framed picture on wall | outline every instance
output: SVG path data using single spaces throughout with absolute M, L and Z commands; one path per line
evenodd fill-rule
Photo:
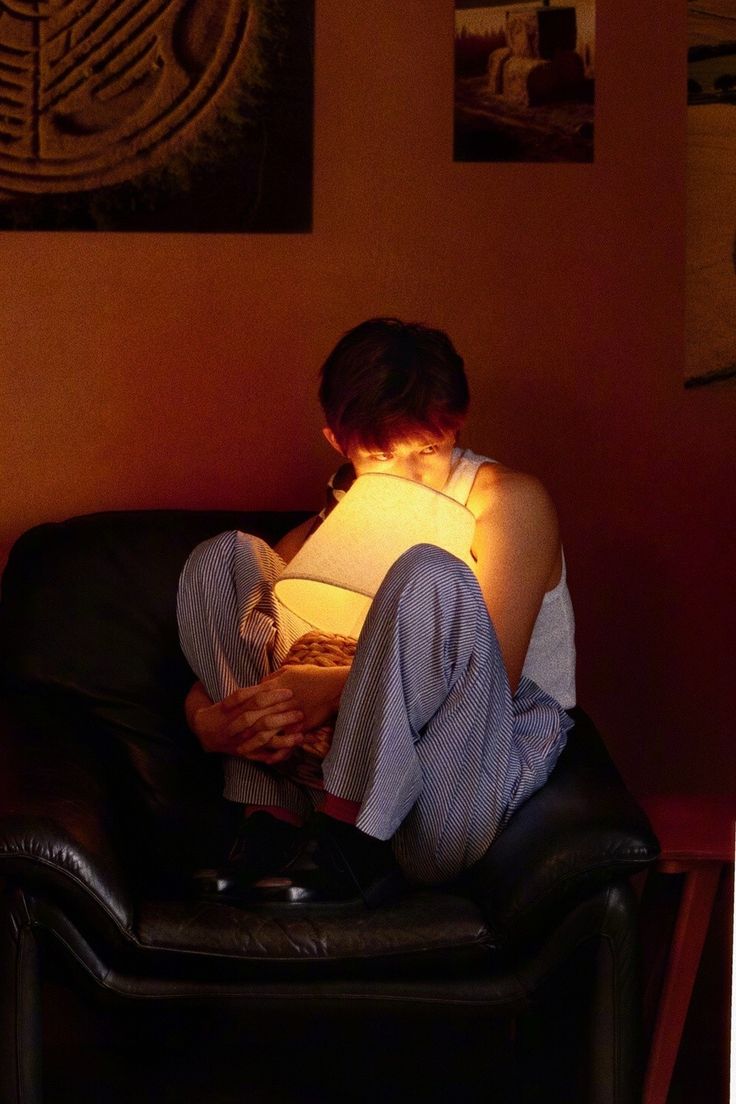
M 736 0 L 711 0 L 706 4 L 688 0 L 688 114 L 686 386 L 696 386 L 736 376 Z
M 303 231 L 311 229 L 314 0 L 128 0 L 6 0 L 0 3 L 0 230 L 206 231 L 210 232 Z
M 590 162 L 594 159 L 595 0 L 544 0 L 536 4 L 490 0 L 455 0 L 455 88 L 454 157 L 456 161 Z

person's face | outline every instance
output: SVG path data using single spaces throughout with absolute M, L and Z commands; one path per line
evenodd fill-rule
M 417 482 L 437 490 L 443 489 L 450 473 L 452 452 L 456 442 L 455 432 L 443 436 L 411 438 L 393 443 L 387 452 L 375 451 L 357 447 L 349 450 L 346 455 L 353 465 L 357 476 L 372 473 L 389 474 Z M 325 429 L 325 436 L 338 451 L 342 452 L 330 430 Z

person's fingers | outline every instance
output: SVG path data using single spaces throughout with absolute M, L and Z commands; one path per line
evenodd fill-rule
M 273 765 L 285 761 L 291 755 L 291 747 L 276 751 L 267 751 L 257 752 L 247 757 L 251 760 L 264 763 L 266 765 Z
M 288 725 L 299 724 L 303 719 L 303 713 L 297 709 L 270 714 L 249 712 L 233 719 L 228 726 L 227 731 L 228 738 L 240 736 L 247 732 L 257 733 L 264 731 L 267 735 L 275 731 L 281 730 Z
M 251 700 L 259 691 L 259 685 L 242 687 L 235 690 L 225 697 L 217 704 L 221 710 L 226 712 L 234 709 L 238 709 Z
M 270 764 L 274 764 L 279 763 L 288 759 L 291 753 L 292 748 L 286 748 L 272 753 L 270 760 Z
M 240 736 L 240 748 L 248 753 L 252 751 L 272 750 L 276 747 L 281 747 L 285 746 L 292 747 L 302 742 L 303 736 L 299 733 L 285 736 L 277 731 L 267 730 L 262 730 L 255 728 Z
M 272 732 L 281 730 L 287 725 L 296 723 L 303 720 L 303 713 L 299 710 L 292 710 L 285 712 L 275 713 L 263 715 L 257 723 L 257 728 Z
M 268 689 L 260 683 L 253 686 L 241 687 L 234 691 L 219 703 L 226 711 L 241 709 L 245 705 L 255 708 L 266 708 L 293 697 L 293 691 L 284 687 Z
M 241 739 L 240 748 L 248 753 L 259 751 L 269 748 L 273 733 L 268 732 L 248 730 Z
M 304 736 L 303 732 L 296 732 L 289 734 L 264 732 L 251 735 L 245 741 L 241 738 L 235 746 L 235 754 L 249 758 L 260 757 L 264 754 L 268 754 L 283 750 L 288 754 L 303 742 Z
M 279 687 L 281 688 L 265 689 L 260 690 L 253 700 L 256 707 L 260 709 L 267 708 L 290 699 L 294 696 L 292 690 L 285 687 Z
M 244 740 L 242 733 L 229 735 L 224 732 L 219 732 L 208 740 L 209 750 L 216 751 L 222 754 L 241 755 L 244 749 L 247 751 L 259 749 L 265 741 L 260 737 L 249 734 L 248 738 Z
M 301 745 L 304 740 L 304 733 L 300 731 L 289 733 L 277 733 L 273 735 L 268 745 L 275 749 L 287 748 L 290 749 Z

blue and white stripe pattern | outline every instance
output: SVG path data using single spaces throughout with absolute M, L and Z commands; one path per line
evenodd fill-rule
M 187 560 L 179 581 L 177 612 L 181 647 L 191 667 L 213 701 L 219 701 L 239 687 L 254 685 L 280 666 L 293 642 L 312 628 L 276 602 L 272 586 L 285 565 L 280 556 L 259 538 L 230 530 L 198 545 Z M 302 816 L 313 810 L 313 794 L 280 775 L 248 760 L 227 755 L 224 762 L 224 797 L 235 802 L 280 806 Z
M 467 566 L 436 547 L 424 545 L 411 548 L 393 565 L 376 596 L 363 629 L 343 695 L 331 749 L 322 766 L 327 793 L 361 804 L 356 826 L 380 840 L 392 838 L 396 856 L 409 879 L 433 885 L 451 879 L 480 858 L 515 809 L 546 781 L 561 751 L 572 721 L 558 703 L 525 677 L 512 697 L 497 640 L 477 581 Z M 182 646 L 191 666 L 215 701 L 237 686 L 252 684 L 278 666 L 293 640 L 307 631 L 274 602 L 271 586 L 283 563 L 261 540 L 229 532 L 198 546 L 186 564 L 180 583 L 178 609 Z M 234 801 L 280 805 L 302 813 L 312 806 L 307 790 L 250 761 L 227 758 L 225 796 Z

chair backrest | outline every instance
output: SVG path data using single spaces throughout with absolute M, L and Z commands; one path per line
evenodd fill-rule
M 197 825 L 210 816 L 201 802 L 220 802 L 220 768 L 217 757 L 205 757 L 184 724 L 183 700 L 194 678 L 179 648 L 175 607 L 178 576 L 191 548 L 206 538 L 227 529 L 245 529 L 273 542 L 307 515 L 293 512 L 261 512 L 125 511 L 94 514 L 39 526 L 24 534 L 12 549 L 3 578 L 0 605 L 0 678 L 4 692 L 46 723 L 58 725 L 60 733 L 71 726 L 108 755 L 117 780 L 134 795 L 142 842 L 158 829 L 173 840 L 187 824 L 201 840 Z

